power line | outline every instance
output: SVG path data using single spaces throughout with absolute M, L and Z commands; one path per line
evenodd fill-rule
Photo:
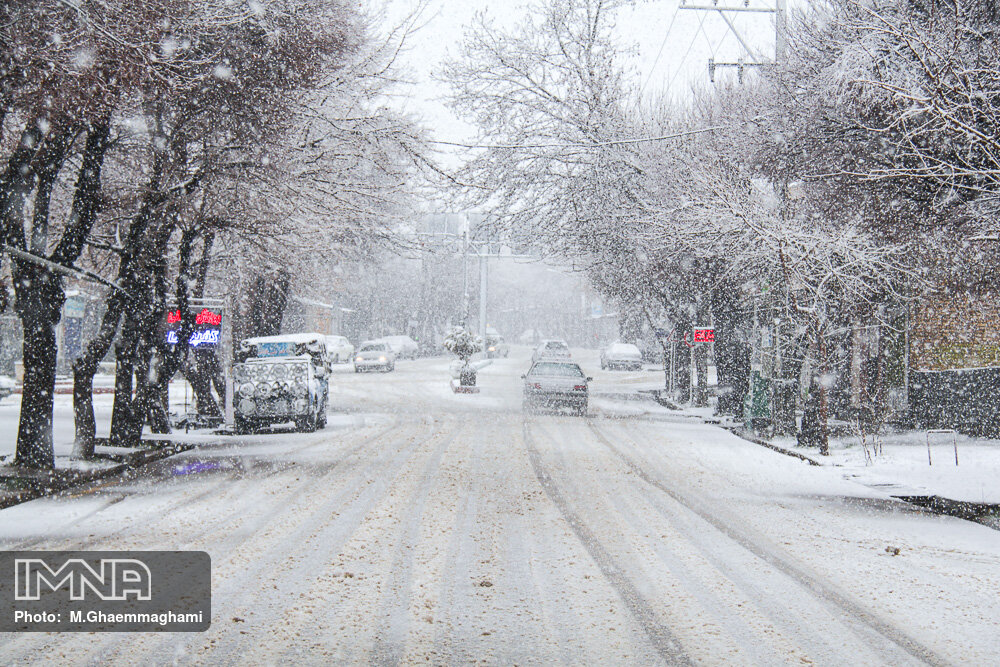
M 638 93 L 642 94 L 652 77 L 654 73 L 664 49 L 675 21 L 679 13 L 680 5 L 678 4 L 675 9 L 663 38 L 657 54 L 646 78 Z
M 679 9 L 702 11 L 704 15 L 709 12 L 717 12 L 728 28 L 728 32 L 732 34 L 746 53 L 747 58 L 741 58 L 734 62 L 715 62 L 715 47 L 709 62 L 709 79 L 714 83 L 716 68 L 737 68 L 739 79 L 742 84 L 745 68 L 770 66 L 782 60 L 786 44 L 785 29 L 787 0 L 773 0 L 774 6 L 752 6 L 745 0 L 743 6 L 732 5 L 732 6 L 719 5 L 717 0 L 713 0 L 713 5 L 688 5 L 686 0 L 682 0 Z M 744 37 L 741 31 L 729 16 L 729 12 L 740 13 L 770 13 L 775 15 L 775 55 L 773 60 L 760 57 Z
M 680 63 L 668 82 L 666 90 L 669 94 L 673 84 L 677 77 L 683 69 L 687 59 L 690 54 L 695 42 L 698 37 L 698 33 L 702 31 L 702 27 L 705 20 L 705 15 L 701 15 L 699 26 L 694 32 L 690 43 Z

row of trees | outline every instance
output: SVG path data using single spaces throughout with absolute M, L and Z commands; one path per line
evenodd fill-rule
M 616 0 L 545 0 L 515 30 L 504 32 L 483 18 L 468 36 L 462 57 L 448 67 L 455 106 L 480 126 L 483 143 L 495 145 L 472 156 L 463 175 L 469 197 L 492 212 L 493 225 L 516 241 L 588 263 L 594 285 L 652 323 L 669 321 L 681 331 L 713 318 L 722 336 L 716 345 L 721 383 L 736 389 L 719 407 L 739 410 L 751 360 L 750 340 L 763 325 L 784 341 L 776 375 L 805 386 L 778 396 L 793 429 L 796 397 L 805 396 L 800 441 L 826 449 L 831 389 L 851 334 L 869 326 L 891 331 L 901 304 L 953 284 L 991 283 L 996 264 L 992 247 L 972 242 L 989 236 L 996 211 L 1000 92 L 999 15 L 992 3 L 937 0 L 828 0 L 811 6 L 789 26 L 787 58 L 747 84 L 698 93 L 690 104 L 644 103 L 623 72 L 621 50 L 612 36 Z M 874 383 L 862 392 L 861 418 L 875 421 L 885 405 L 885 355 L 880 346 Z
M 369 19 L 351 3 L 274 0 L 266 3 L 223 0 L 151 0 L 143 3 L 26 0 L 0 5 L 0 233 L 8 260 L 16 312 L 23 325 L 24 384 L 15 464 L 36 468 L 53 467 L 52 414 L 56 353 L 55 332 L 65 298 L 64 280 L 85 270 L 108 285 L 99 331 L 73 365 L 77 455 L 93 456 L 96 430 L 92 399 L 93 376 L 113 345 L 117 367 L 111 439 L 133 443 L 147 422 L 156 430 L 166 429 L 165 385 L 185 362 L 196 313 L 188 304 L 207 292 L 229 297 L 246 291 L 262 275 L 275 274 L 277 283 L 316 268 L 321 254 L 325 271 L 337 256 L 368 253 L 389 235 L 390 219 L 405 203 L 408 173 L 422 152 L 417 128 L 382 104 L 398 35 L 379 43 L 369 33 Z M 179 344 L 167 346 L 161 331 L 168 307 L 181 311 Z

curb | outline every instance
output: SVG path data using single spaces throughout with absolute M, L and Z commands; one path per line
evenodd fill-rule
M 173 443 L 166 446 L 154 446 L 126 454 L 108 456 L 113 460 L 121 461 L 117 465 L 93 471 L 57 471 L 47 474 L 42 472 L 33 478 L 28 478 L 26 488 L 19 490 L 0 490 L 0 510 L 11 507 L 43 497 L 52 496 L 67 490 L 81 487 L 93 482 L 131 472 L 146 465 L 195 448 L 194 444 Z M 4 474 L 0 469 L 0 481 L 7 479 L 25 479 L 26 475 Z
M 800 453 L 787 449 L 751 434 L 743 426 L 729 426 L 718 424 L 714 424 L 732 433 L 738 437 L 747 441 L 767 448 L 787 456 L 793 457 L 802 460 L 813 466 L 823 467 L 823 464 L 810 457 Z M 701 420 L 705 423 L 711 423 L 705 420 Z
M 60 385 L 55 385 L 53 393 L 57 395 L 73 395 L 73 385 Z M 95 387 L 91 390 L 93 395 L 100 395 L 115 394 L 115 387 Z M 12 394 L 22 395 L 23 391 L 22 386 L 17 386 L 12 392 Z

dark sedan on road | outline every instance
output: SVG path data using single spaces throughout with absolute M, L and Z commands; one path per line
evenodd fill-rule
M 527 374 L 523 375 L 524 383 L 523 406 L 525 411 L 529 412 L 541 407 L 555 408 L 560 407 L 571 407 L 578 415 L 586 415 L 588 407 L 588 383 L 592 378 L 586 376 L 578 364 L 568 361 L 542 360 L 534 363 Z

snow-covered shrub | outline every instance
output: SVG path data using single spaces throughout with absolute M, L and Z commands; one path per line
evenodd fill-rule
M 467 364 L 472 355 L 481 349 L 482 343 L 480 337 L 475 335 L 470 331 L 460 326 L 456 326 L 451 328 L 446 335 L 443 344 L 446 349 L 454 354 L 465 364 Z

